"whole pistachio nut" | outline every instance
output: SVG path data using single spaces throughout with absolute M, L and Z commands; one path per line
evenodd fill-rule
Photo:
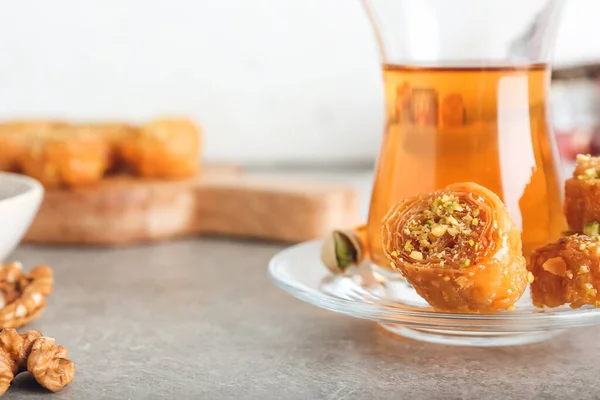
M 334 274 L 343 274 L 351 266 L 359 264 L 363 260 L 364 252 L 363 246 L 357 233 L 351 230 L 334 230 L 332 234 L 325 239 L 321 251 L 321 260 L 330 272 Z

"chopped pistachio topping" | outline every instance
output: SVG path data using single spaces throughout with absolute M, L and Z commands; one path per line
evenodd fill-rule
M 580 163 L 586 162 L 590 160 L 591 160 L 591 155 L 589 154 L 586 155 L 582 154 L 577 154 L 576 159 L 577 162 Z
M 467 259 L 461 263 L 461 267 L 466 267 L 470 266 L 471 262 L 471 260 L 469 259 Z
M 447 218 L 446 216 L 446 222 L 454 226 L 459 226 L 459 222 L 451 215 L 450 214 Z
M 457 229 L 453 227 L 449 228 L 448 227 L 447 232 L 453 237 L 454 237 L 459 233 L 458 229 Z
M 585 223 L 583 228 L 584 234 L 588 236 L 593 238 L 598 236 L 600 233 L 600 223 L 596 221 L 591 222 Z
M 572 279 L 573 278 L 573 274 L 572 271 L 568 270 L 567 270 L 565 274 L 569 279 Z
M 584 169 L 583 173 L 578 175 L 577 178 L 581 180 L 589 180 L 596 179 L 599 177 L 599 173 L 600 171 L 596 168 L 589 168 L 585 170 Z
M 586 274 L 590 272 L 590 268 L 586 265 L 580 265 L 578 269 L 578 275 Z
M 583 284 L 583 288 L 587 295 L 590 296 L 596 296 L 597 292 L 597 291 L 593 286 L 591 283 L 587 282 Z
M 585 171 L 585 175 L 590 177 L 591 178 L 596 179 L 598 175 L 597 174 L 597 169 L 595 168 L 590 168 Z
M 446 209 L 451 212 L 456 211 L 463 211 L 463 208 L 459 203 L 455 202 L 449 202 L 445 204 Z
M 573 176 L 580 180 L 589 180 L 598 179 L 600 176 L 600 158 L 587 155 L 581 155 L 581 154 L 576 157 L 576 167 Z
M 480 233 L 485 225 L 481 220 L 481 212 L 477 205 L 464 201 L 458 196 L 446 193 L 432 199 L 428 207 L 408 221 L 402 230 L 405 241 L 402 252 L 407 257 L 419 260 L 433 258 L 442 265 L 447 261 L 451 264 L 460 266 L 466 262 L 466 266 L 477 263 L 478 253 L 485 245 L 480 245 Z
M 398 257 L 399 254 L 398 251 L 395 250 L 390 253 L 392 255 L 390 256 L 397 257 Z
M 434 225 L 431 229 L 431 233 L 435 236 L 438 237 L 442 237 L 447 231 L 448 230 L 448 226 L 446 225 L 442 225 L 436 224 L 438 225 Z

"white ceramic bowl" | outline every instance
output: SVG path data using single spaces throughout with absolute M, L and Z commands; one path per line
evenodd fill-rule
M 33 179 L 19 174 L 5 173 L 0 173 L 0 261 L 3 261 L 18 244 L 26 232 L 36 215 L 42 200 L 44 194 L 44 190 L 41 184 Z

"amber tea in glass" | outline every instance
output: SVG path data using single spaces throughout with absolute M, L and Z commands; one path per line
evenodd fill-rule
M 562 181 L 553 134 L 549 122 L 548 94 L 551 69 L 549 65 L 561 0 L 533 0 L 524 4 L 519 0 L 481 3 L 475 0 L 367 0 L 365 4 L 376 30 L 384 62 L 382 69 L 386 104 L 386 126 L 376 172 L 367 227 L 370 254 L 374 264 L 385 268 L 388 264 L 382 252 L 380 240 L 381 220 L 392 204 L 406 197 L 442 188 L 451 183 L 472 181 L 491 189 L 504 201 L 515 223 L 521 229 L 525 256 L 529 255 L 534 249 L 559 237 L 565 226 L 562 210 Z M 467 16 L 474 7 L 482 13 L 477 21 L 460 20 L 461 15 Z M 488 30 L 476 31 L 479 26 Z

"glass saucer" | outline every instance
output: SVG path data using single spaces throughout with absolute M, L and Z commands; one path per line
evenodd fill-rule
M 360 266 L 347 275 L 332 275 L 320 261 L 321 239 L 292 246 L 282 251 L 272 258 L 269 265 L 270 276 L 277 286 L 299 299 L 319 307 L 354 317 L 375 321 L 388 331 L 412 339 L 443 344 L 469 346 L 502 346 L 526 344 L 546 340 L 568 329 L 600 323 L 600 309 L 585 307 L 575 310 L 566 306 L 550 309 L 539 309 L 532 305 L 529 292 L 525 293 L 512 311 L 506 311 L 495 314 L 454 314 L 434 311 L 405 281 L 392 279 L 367 265 Z

